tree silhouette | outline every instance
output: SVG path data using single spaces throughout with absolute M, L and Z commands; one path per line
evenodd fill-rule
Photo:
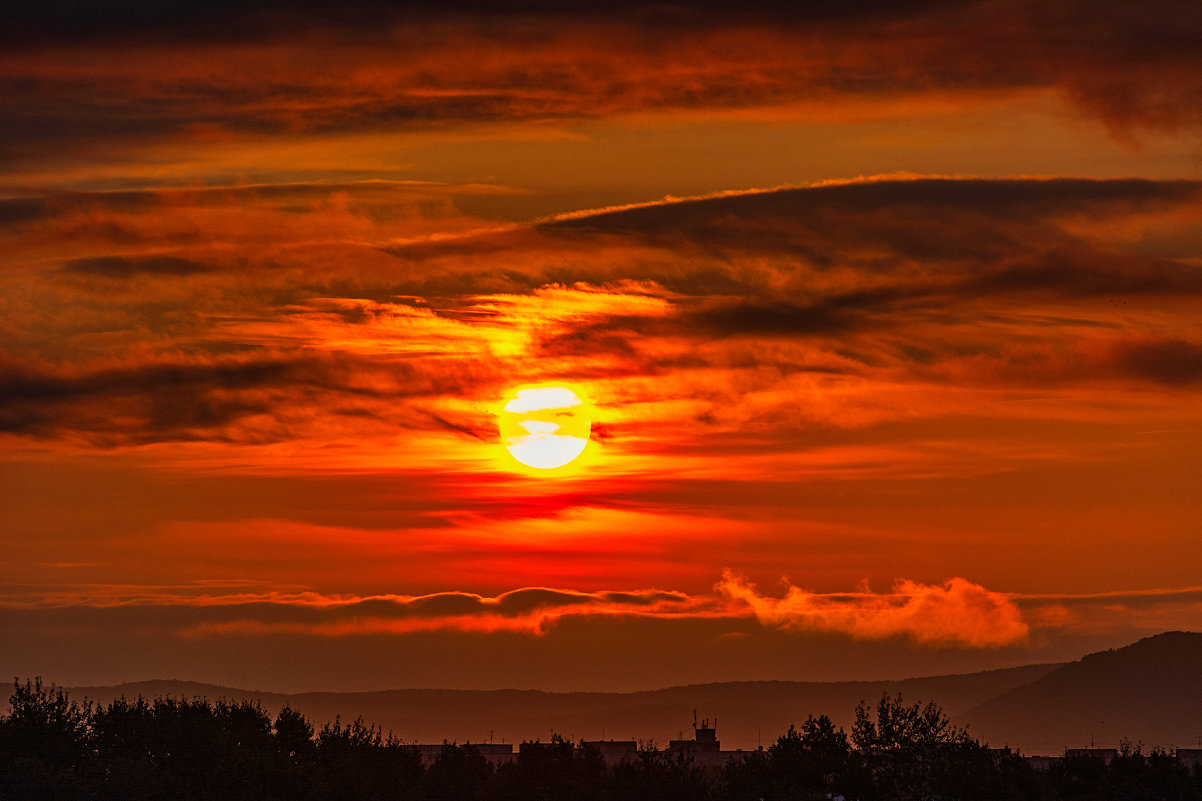
M 608 778 L 605 764 L 597 750 L 579 747 L 557 734 L 553 734 L 549 743 L 535 741 L 522 743 L 515 761 L 498 767 L 497 778 L 498 797 L 515 801 L 553 801 L 562 797 L 587 801 L 602 799 Z
M 443 747 L 431 766 L 426 770 L 422 787 L 422 798 L 432 801 L 483 801 L 488 798 L 494 779 L 492 766 L 471 743 L 460 746 L 444 742 Z
M 723 771 L 720 791 L 715 795 L 725 801 L 775 801 L 778 797 L 767 753 L 761 750 L 757 750 L 727 762 Z
M 317 796 L 338 801 L 370 798 L 382 801 L 409 801 L 418 797 L 423 772 L 420 758 L 415 748 L 404 745 L 390 733 L 385 737 L 378 727 L 366 724 L 361 717 L 345 727 L 337 717 L 332 724 L 326 724 L 318 734 L 316 744 L 318 777 Z
M 954 726 L 935 703 L 906 705 L 899 694 L 891 699 L 886 693 L 877 704 L 874 718 L 872 709 L 862 701 L 857 707 L 851 739 L 859 753 L 859 770 L 849 789 L 867 801 L 924 801 L 928 799 L 971 798 L 972 794 L 963 784 L 968 775 L 993 766 L 992 758 L 986 748 L 960 728 Z M 976 774 L 979 781 L 987 780 L 993 771 Z
M 729 760 L 723 768 L 701 767 L 686 753 L 660 752 L 652 742 L 641 743 L 636 758 L 607 766 L 597 751 L 555 736 L 547 743 L 524 743 L 515 760 L 495 771 L 475 746 L 445 743 L 430 768 L 424 768 L 416 750 L 360 718 L 346 726 L 337 718 L 317 732 L 303 714 L 285 706 L 272 721 L 258 702 L 177 698 L 118 699 L 105 706 L 75 703 L 64 691 L 37 681 L 15 682 L 8 715 L 0 716 L 0 801 L 450 801 L 806 801 L 840 798 L 864 801 L 1202 801 L 1202 772 L 1184 767 L 1174 754 L 1125 742 L 1110 765 L 1096 756 L 1065 758 L 1041 773 L 1007 750 L 990 750 L 949 721 L 937 705 L 903 704 L 901 697 L 883 696 L 873 708 L 861 701 L 850 737 L 823 715 L 791 728 L 768 749 Z
M 104 763 L 105 778 L 99 795 L 104 799 L 139 801 L 164 797 L 167 793 L 166 778 L 159 769 L 161 734 L 155 711 L 147 700 L 141 697 L 132 702 L 123 697 L 96 711 L 92 721 L 93 733 L 98 755 Z
M 7 799 L 76 799 L 89 797 L 88 780 L 92 765 L 89 734 L 90 704 L 80 705 L 70 700 L 61 688 L 44 686 L 40 677 L 23 684 L 14 678 L 14 691 L 10 698 L 11 713 L 0 721 L 0 797 Z
M 837 793 L 846 784 L 850 745 L 846 734 L 841 728 L 836 729 L 829 717 L 823 715 L 818 718 L 809 715 L 800 732 L 793 726 L 768 749 L 774 797 L 794 799 L 825 799 Z

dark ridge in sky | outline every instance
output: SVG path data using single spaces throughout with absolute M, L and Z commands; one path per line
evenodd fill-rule
M 1067 747 L 1084 747 L 1087 737 L 1114 748 L 1121 738 L 1142 743 L 1145 750 L 1157 745 L 1164 749 L 1196 747 L 1196 722 L 1202 714 L 1202 690 L 1195 678 L 1202 667 L 1202 633 L 1175 631 L 1156 635 L 1124 647 L 1091 654 L 1063 666 L 1030 683 L 1009 690 L 962 713 L 960 721 L 971 721 L 973 732 L 998 745 L 1011 743 L 1030 752 L 1058 755 Z

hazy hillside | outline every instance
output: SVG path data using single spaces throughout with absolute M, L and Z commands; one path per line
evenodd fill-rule
M 970 732 L 995 744 L 1022 748 L 1025 753 L 1059 754 L 1066 747 L 1087 747 L 1092 739 L 1100 746 L 1115 746 L 1122 736 L 1145 745 L 1195 747 L 1202 734 L 1202 633 L 1170 632 L 1147 638 L 1120 649 L 1091 654 L 1052 671 L 1030 683 L 1003 692 L 956 717 L 960 723 L 971 722 Z
M 1026 753 L 1059 754 L 1067 747 L 1116 745 L 1123 736 L 1147 746 L 1194 746 L 1202 735 L 1202 634 L 1174 632 L 1147 638 L 1127 647 L 1089 655 L 1065 665 L 1039 665 L 969 674 L 874 682 L 741 682 L 694 685 L 632 693 L 555 693 L 532 691 L 393 690 L 357 693 L 273 694 L 187 682 L 165 681 L 72 689 L 72 695 L 106 702 L 120 695 L 176 695 L 260 699 L 272 713 L 286 703 L 303 711 L 319 725 L 340 714 L 344 720 L 362 716 L 405 740 L 423 742 L 547 739 L 553 730 L 571 738 L 654 739 L 659 745 L 690 729 L 694 708 L 702 717 L 719 718 L 718 734 L 726 748 L 749 748 L 770 743 L 792 723 L 802 722 L 808 714 L 828 714 L 839 724 L 849 728 L 857 702 L 900 692 L 906 701 L 937 701 L 954 720 L 991 744 L 1021 749 Z
M 850 726 L 855 705 L 862 699 L 874 702 L 884 693 L 901 692 L 906 700 L 934 700 L 954 715 L 998 694 L 1038 679 L 1058 666 L 1038 665 L 969 674 L 875 682 L 742 682 L 695 685 L 632 693 L 553 693 L 534 691 L 393 690 L 361 693 L 312 693 L 285 695 L 179 681 L 140 682 L 110 687 L 81 687 L 70 690 L 74 698 L 90 697 L 104 703 L 118 696 L 178 695 L 236 699 L 257 697 L 273 713 L 286 703 L 301 710 L 319 725 L 339 715 L 345 720 L 361 716 L 408 741 L 428 742 L 489 740 L 512 742 L 536 738 L 547 739 L 554 730 L 572 738 L 654 739 L 660 745 L 690 729 L 695 708 L 702 717 L 719 718 L 718 734 L 725 748 L 754 748 L 760 740 L 767 746 L 792 723 L 800 723 L 808 715 L 826 713 L 843 726 Z

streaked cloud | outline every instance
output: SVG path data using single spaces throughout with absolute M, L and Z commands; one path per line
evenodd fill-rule
M 480 233 L 470 219 L 440 238 L 396 236 L 430 219 L 407 211 L 415 196 L 448 199 L 465 189 L 380 183 L 159 193 L 72 195 L 63 216 L 31 217 L 8 231 L 14 267 L 5 278 L 4 376 L 0 378 L 0 418 L 10 435 L 80 438 L 100 445 L 198 439 L 259 443 L 294 436 L 300 419 L 312 437 L 366 430 L 441 430 L 485 437 L 493 424 L 481 403 L 494 403 L 513 376 L 581 382 L 611 411 L 596 427 L 602 437 L 636 436 L 635 423 L 715 429 L 780 413 L 854 428 L 897 417 L 889 397 L 914 399 L 933 387 L 982 393 L 1085 385 L 1195 387 L 1202 334 L 1188 308 L 1202 293 L 1202 272 L 1196 262 L 1199 185 L 1183 181 L 910 179 L 877 180 L 669 201 Z M 460 223 L 437 200 L 434 213 Z M 839 396 L 838 407 L 812 405 Z
M 904 98 L 907 114 L 924 103 L 969 105 L 1039 91 L 1055 91 L 1079 109 L 1123 132 L 1141 128 L 1196 129 L 1199 86 L 1191 46 L 1202 22 L 1194 5 L 1167 0 L 1135 9 L 1122 2 L 1037 4 L 1012 0 L 1000 3 L 922 4 L 900 12 L 878 8 L 849 13 L 793 13 L 766 4 L 750 9 L 671 9 L 633 4 L 621 20 L 589 10 L 520 4 L 517 8 L 458 7 L 385 9 L 372 3 L 361 17 L 312 4 L 299 11 L 233 9 L 186 15 L 187 24 L 153 10 L 91 19 L 54 11 L 24 15 L 8 33 L 10 55 L 0 62 L 9 89 L 4 128 L 35 134 L 2 142 L 3 151 L 17 157 L 41 150 L 92 150 L 118 140 L 127 144 L 179 136 L 198 143 L 312 132 L 422 127 L 466 122 L 524 121 L 644 113 L 722 113 L 774 119 L 784 111 L 818 121 L 889 116 Z M 65 47 L 82 56 L 73 60 L 56 57 Z M 317 49 L 321 62 L 304 57 Z
M 660 590 L 586 592 L 530 586 L 489 597 L 465 592 L 443 592 L 421 596 L 385 595 L 362 597 L 330 596 L 317 593 L 253 592 L 222 594 L 200 587 L 185 595 L 179 588 L 99 587 L 48 593 L 38 600 L 12 596 L 5 605 L 18 609 L 147 607 L 180 608 L 192 622 L 175 633 L 188 637 L 281 632 L 322 636 L 340 636 L 450 630 L 465 632 L 507 631 L 538 635 L 565 617 L 611 616 L 667 619 L 753 616 L 766 626 L 789 629 L 834 631 L 869 640 L 905 636 L 925 645 L 1000 646 L 1025 639 L 1028 628 L 1010 599 L 960 578 L 938 587 L 900 580 L 892 593 L 806 593 L 792 586 L 781 600 L 761 595 L 745 580 L 727 571 L 713 595 L 703 596 Z
M 904 637 L 917 645 L 935 648 L 997 648 L 1019 644 L 1052 631 L 1094 634 L 1132 626 L 1133 619 L 1149 631 L 1178 622 L 1202 603 L 1202 589 L 1186 588 L 1070 595 L 1038 596 L 996 592 L 960 577 L 935 584 L 898 579 L 889 591 L 811 592 L 786 583 L 783 596 L 763 594 L 744 577 L 727 570 L 710 595 L 665 590 L 587 591 L 528 586 L 491 596 L 451 591 L 420 595 L 333 595 L 304 590 L 272 590 L 212 584 L 161 586 L 82 585 L 45 588 L 36 594 L 0 594 L 0 607 L 36 614 L 39 609 L 59 616 L 136 613 L 142 624 L 185 638 L 287 634 L 326 638 L 445 631 L 465 633 L 506 632 L 539 636 L 566 618 L 639 618 L 665 621 L 754 619 L 768 629 L 798 633 L 827 632 L 870 641 Z
M 716 588 L 720 593 L 747 606 L 764 625 L 803 630 L 836 631 L 864 638 L 907 636 L 920 643 L 931 645 L 1001 646 L 1025 640 L 1030 630 L 1019 609 L 1007 595 L 988 590 L 963 578 L 952 578 L 940 585 L 929 585 L 907 580 L 897 581 L 890 592 L 877 594 L 867 590 L 844 594 L 813 593 L 791 585 L 782 599 L 763 595 L 743 577 L 727 572 Z

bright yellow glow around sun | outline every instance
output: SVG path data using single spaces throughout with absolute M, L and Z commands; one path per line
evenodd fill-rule
M 584 402 L 574 391 L 562 386 L 539 386 L 519 389 L 505 405 L 500 415 L 499 424 L 501 440 L 510 454 L 522 464 L 542 470 L 548 470 L 564 466 L 576 459 L 588 444 L 591 426 Z

